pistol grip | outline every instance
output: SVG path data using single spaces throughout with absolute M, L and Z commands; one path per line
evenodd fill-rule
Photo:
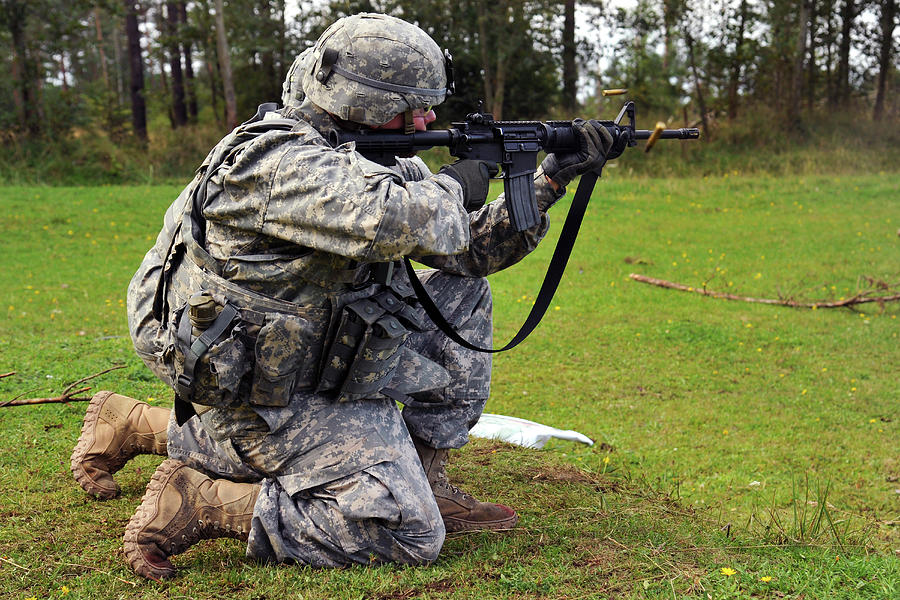
M 531 228 L 540 223 L 540 213 L 537 206 L 533 177 L 530 172 L 519 176 L 504 177 L 504 187 L 505 199 L 510 222 L 517 231 L 523 231 Z

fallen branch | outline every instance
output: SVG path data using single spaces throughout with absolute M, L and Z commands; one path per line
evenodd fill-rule
M 633 273 L 629 277 L 636 281 L 670 289 L 695 293 L 706 296 L 736 301 L 785 306 L 799 308 L 819 309 L 830 308 L 842 308 L 869 303 L 877 303 L 881 304 L 900 300 L 900 294 L 885 296 L 870 296 L 870 292 L 860 292 L 851 297 L 837 301 L 800 302 L 788 299 L 775 299 L 748 297 L 709 290 L 705 288 L 698 288 L 664 280 Z
M 38 398 L 16 398 L 0 403 L 0 407 L 43 404 L 54 403 L 63 403 L 85 401 L 89 401 L 91 397 L 78 397 L 77 394 L 90 390 L 91 386 L 86 386 L 76 389 L 75 387 L 84 382 L 115 370 L 124 368 L 126 365 L 116 365 L 116 366 L 78 380 L 68 385 L 60 395 L 54 397 Z
M 12 372 L 7 373 L 3 374 L 0 374 L 0 379 L 12 376 L 16 374 L 16 372 L 14 371 Z

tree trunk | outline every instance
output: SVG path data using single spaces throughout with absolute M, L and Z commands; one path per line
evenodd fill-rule
M 15 83 L 13 92 L 14 102 L 17 108 L 20 126 L 31 135 L 38 135 L 41 130 L 41 122 L 38 102 L 37 73 L 38 69 L 31 58 L 26 37 L 26 23 L 28 16 L 28 10 L 27 3 L 14 1 L 4 5 L 5 17 L 12 40 L 13 46 L 12 74 Z
M 167 2 L 165 6 L 166 12 L 166 18 L 165 22 L 167 42 L 166 46 L 169 57 L 169 63 L 172 81 L 172 109 L 173 123 L 176 128 L 187 124 L 187 108 L 185 102 L 185 95 L 184 76 L 181 62 L 182 54 L 179 41 L 179 15 L 175 2 Z
M 709 141 L 709 130 L 706 107 L 695 58 L 694 45 L 694 41 L 692 35 L 686 34 L 686 41 L 688 48 L 690 65 L 694 79 L 697 98 L 700 114 L 703 134 L 701 138 L 704 141 Z
M 192 60 L 191 42 L 186 33 L 188 21 L 186 6 L 186 2 L 182 1 L 177 3 L 178 13 L 181 30 L 182 40 L 182 51 L 184 58 L 188 115 L 192 121 L 196 121 L 198 113 L 198 106 L 196 92 L 196 83 Z
M 120 33 L 118 29 L 113 29 L 113 43 L 116 85 L 116 92 L 117 104 L 120 106 L 125 103 L 124 88 L 122 73 L 121 44 Z
M 743 50 L 746 21 L 748 8 L 747 4 L 747 0 L 742 0 L 740 7 L 738 27 L 735 39 L 735 47 L 734 54 L 732 58 L 728 92 L 728 116 L 731 121 L 737 117 L 739 100 L 738 91 L 740 80 L 740 75 L 743 62 Z
M 798 21 L 798 27 L 792 74 L 790 101 L 787 117 L 788 124 L 793 128 L 798 128 L 801 123 L 801 100 L 803 96 L 803 67 L 806 54 L 806 45 L 808 30 L 809 10 L 807 0 L 803 0 L 800 5 L 800 9 Z
M 477 2 L 478 12 L 477 22 L 479 34 L 479 48 L 482 67 L 484 71 L 483 83 L 484 87 L 484 101 L 486 110 L 490 112 L 494 110 L 494 74 L 491 65 L 487 27 L 488 14 L 483 2 Z
M 148 138 L 147 134 L 146 105 L 144 97 L 144 72 L 137 15 L 136 0 L 125 0 L 125 9 L 126 13 L 125 20 L 128 47 L 130 71 L 130 87 L 132 114 L 132 123 L 135 135 L 140 141 L 145 143 Z
M 851 34 L 853 22 L 856 16 L 857 8 L 854 0 L 844 0 L 841 12 L 842 21 L 841 40 L 839 50 L 838 81 L 837 80 L 838 102 L 840 105 L 845 106 L 849 103 L 850 94 L 849 71 L 849 64 L 851 41 Z
M 836 70 L 834 65 L 835 59 L 835 44 L 836 36 L 834 4 L 830 0 L 827 6 L 827 37 L 828 41 L 826 45 L 826 91 L 827 105 L 830 110 L 835 110 L 838 104 L 838 90 Z
M 236 98 L 231 67 L 230 54 L 225 27 L 223 8 L 224 0 L 215 0 L 215 17 L 217 37 L 217 49 L 224 91 L 226 110 L 226 126 L 229 131 L 237 126 L 237 117 Z
M 61 53 L 59 56 L 58 63 L 60 74 L 63 92 L 68 92 L 70 88 L 68 81 L 68 76 L 67 69 L 65 63 L 65 54 Z
M 564 22 L 562 42 L 563 74 L 563 107 L 572 114 L 577 110 L 577 78 L 575 32 L 575 0 L 564 0 Z
M 99 8 L 94 8 L 93 12 L 93 16 L 95 24 L 97 47 L 101 69 L 101 74 L 105 90 L 109 91 L 110 89 L 108 70 L 104 47 L 104 42 L 101 24 Z
M 806 69 L 807 73 L 806 96 L 807 109 L 811 111 L 814 107 L 818 74 L 818 70 L 816 57 L 818 34 L 818 18 L 819 12 L 818 0 L 810 0 L 810 5 L 807 60 Z
M 876 98 L 873 113 L 873 120 L 878 121 L 883 119 L 888 76 L 892 68 L 891 58 L 893 42 L 893 31 L 895 27 L 895 21 L 897 10 L 897 0 L 881 0 L 881 16 L 880 20 L 881 36 L 879 59 L 879 72 L 877 84 Z

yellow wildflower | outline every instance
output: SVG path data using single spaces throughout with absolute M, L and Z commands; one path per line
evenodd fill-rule
M 768 583 L 768 582 L 772 581 L 773 578 L 770 576 L 764 576 L 760 578 L 760 581 Z
M 730 577 L 736 574 L 736 571 L 733 569 L 728 567 L 724 567 L 720 569 L 721 574 L 727 576 L 725 577 Z

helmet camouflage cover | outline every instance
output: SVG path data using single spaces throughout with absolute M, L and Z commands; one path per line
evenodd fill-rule
M 283 84 L 282 105 L 288 107 L 300 107 L 305 97 L 305 92 L 303 91 L 302 82 L 306 67 L 309 66 L 313 50 L 312 48 L 306 48 L 295 60 L 289 70 Z
M 302 90 L 313 103 L 342 119 L 371 126 L 382 125 L 401 113 L 442 103 L 449 93 L 444 55 L 436 43 L 421 29 L 400 19 L 386 15 L 363 13 L 338 20 L 325 31 L 311 50 L 298 57 L 294 65 L 303 71 Z M 290 78 L 296 76 L 293 66 L 285 84 L 286 91 L 291 85 Z

